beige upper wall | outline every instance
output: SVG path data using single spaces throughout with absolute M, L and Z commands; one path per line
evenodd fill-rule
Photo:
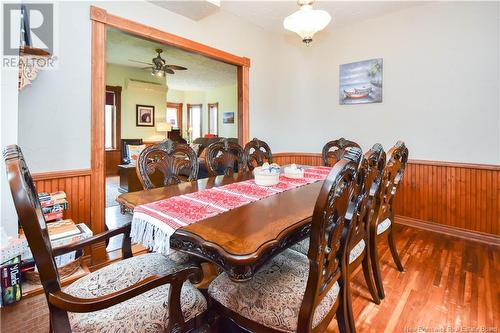
M 281 79 L 296 83 L 285 95 L 278 85 L 275 108 L 268 118 L 252 117 L 252 135 L 271 136 L 269 142 L 274 151 L 303 151 L 318 152 L 327 140 L 343 136 L 357 141 L 367 150 L 374 142 L 381 142 L 387 149 L 399 139 L 405 140 L 410 150 L 410 157 L 414 159 L 438 160 L 475 163 L 500 164 L 500 93 L 499 76 L 500 6 L 498 2 L 441 2 L 416 6 L 340 29 L 318 34 L 318 38 L 310 46 L 292 51 L 301 57 L 297 65 L 307 67 L 307 73 L 297 74 L 282 67 Z M 383 104 L 339 105 L 339 64 L 383 57 Z M 300 139 L 295 136 L 301 132 Z
M 183 124 L 187 123 L 187 104 L 202 104 L 203 119 L 203 134 L 208 133 L 208 103 L 219 102 L 219 136 L 237 137 L 237 117 L 234 124 L 222 124 L 222 112 L 233 112 L 237 115 L 237 95 L 236 76 L 233 85 L 215 88 L 204 91 L 182 91 L 166 88 L 165 79 L 152 76 L 149 72 L 132 67 L 108 64 L 106 74 L 106 84 L 112 86 L 122 86 L 121 103 L 121 138 L 141 138 L 145 141 L 159 141 L 165 139 L 165 133 L 156 132 L 156 124 L 165 120 L 166 101 L 183 103 Z M 148 127 L 136 126 L 136 104 L 145 105 L 151 105 L 155 107 L 155 127 Z M 140 88 L 128 85 L 129 79 L 133 79 L 162 84 L 160 86 L 155 86 Z
M 108 64 L 107 71 L 106 84 L 113 86 L 122 86 L 121 101 L 121 137 L 125 139 L 141 138 L 145 141 L 159 141 L 165 139 L 165 133 L 156 132 L 156 124 L 161 121 L 164 121 L 166 105 L 165 98 L 167 90 L 164 78 L 158 78 L 153 76 L 149 73 L 140 69 L 116 65 Z M 136 126 L 136 105 L 150 105 L 155 107 L 155 127 L 148 127 Z M 160 83 L 161 87 L 152 85 L 151 88 L 140 88 L 128 84 L 130 78 L 151 82 Z
M 320 34 L 308 49 L 287 35 L 268 32 L 231 15 L 222 12 L 196 22 L 164 10 L 148 2 L 103 2 L 95 4 L 113 14 L 152 26 L 251 59 L 250 78 L 250 136 L 267 140 L 274 151 L 302 151 L 317 152 L 327 139 L 343 136 L 358 140 L 365 149 L 375 142 L 381 142 L 386 148 L 400 138 L 409 143 L 411 158 L 500 164 L 499 77 L 499 3 L 440 2 L 413 7 L 370 20 L 327 34 Z M 90 168 L 90 37 L 89 2 L 60 2 L 58 6 L 59 28 L 59 67 L 55 70 L 42 72 L 32 86 L 22 91 L 19 97 L 19 142 L 26 153 L 27 160 L 33 172 Z M 346 107 L 338 105 L 338 64 L 375 57 L 384 57 L 384 103 Z M 57 147 L 44 139 L 57 141 Z
M 33 172 L 90 168 L 91 72 L 91 37 L 90 4 L 107 10 L 113 14 L 206 44 L 237 55 L 249 57 L 252 61 L 250 72 L 250 106 L 255 110 L 249 118 L 258 117 L 264 113 L 274 109 L 271 93 L 277 82 L 277 77 L 272 73 L 279 57 L 274 50 L 281 43 L 276 35 L 270 34 L 260 28 L 232 15 L 221 12 L 200 21 L 193 21 L 163 9 L 149 2 L 115 1 L 109 2 L 58 2 L 59 27 L 58 41 L 60 51 L 58 57 L 60 62 L 57 70 L 41 73 L 34 84 L 21 93 L 19 100 L 19 142 L 25 148 L 27 160 Z M 42 139 L 48 136 L 58 141 L 57 148 Z
M 183 136 L 187 137 L 186 129 L 187 119 L 187 104 L 202 104 L 202 133 L 203 135 L 208 133 L 208 103 L 218 103 L 218 136 L 223 137 L 237 137 L 238 133 L 237 122 L 237 85 L 236 84 L 216 88 L 205 91 L 182 91 L 171 89 L 167 92 L 167 102 L 183 103 L 183 132 L 184 130 Z M 223 112 L 234 112 L 235 116 L 235 120 L 234 124 L 224 124 L 222 121 Z

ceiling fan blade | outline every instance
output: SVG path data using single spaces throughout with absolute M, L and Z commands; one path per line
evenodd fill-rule
M 141 61 L 134 60 L 130 59 L 127 59 L 131 62 L 140 63 L 149 65 L 153 66 L 153 64 Z
M 170 65 L 165 65 L 165 67 L 176 70 L 187 70 L 187 68 L 182 66 L 174 65 L 172 65 L 168 64 Z
M 167 73 L 171 74 L 175 74 L 175 73 L 172 69 L 168 68 L 163 68 L 163 70 Z

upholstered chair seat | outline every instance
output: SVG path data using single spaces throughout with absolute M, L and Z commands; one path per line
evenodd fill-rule
M 364 240 L 360 240 L 351 250 L 350 254 L 349 255 L 349 263 L 351 263 L 359 257 L 363 251 L 365 249 L 366 245 Z M 293 250 L 299 252 L 303 254 L 307 255 L 309 248 L 309 238 L 306 238 L 306 239 L 295 244 L 290 248 Z
M 286 250 L 272 259 L 257 272 L 249 282 L 234 282 L 224 273 L 218 276 L 210 285 L 208 291 L 210 296 L 224 307 L 237 314 L 267 327 L 284 332 L 295 332 L 297 328 L 299 313 L 306 287 L 309 271 L 309 259 L 304 254 L 290 250 Z M 319 324 L 335 304 L 339 293 L 339 286 L 337 281 L 316 308 L 313 319 L 313 328 Z
M 386 219 L 377 225 L 377 234 L 379 235 L 383 233 L 389 228 L 391 224 L 391 220 L 388 218 Z
M 166 284 L 123 302 L 100 311 L 85 313 L 68 313 L 72 331 L 77 332 L 158 332 L 163 332 L 169 323 L 168 313 L 169 307 L 168 296 L 170 284 Z M 78 280 L 63 290 L 70 295 L 85 298 L 104 296 L 130 286 L 150 276 L 158 274 L 168 274 L 176 269 L 177 262 L 160 254 L 149 253 L 120 261 L 98 270 Z M 203 295 L 187 280 L 181 289 L 181 309 L 186 322 L 205 311 L 207 307 L 207 303 Z

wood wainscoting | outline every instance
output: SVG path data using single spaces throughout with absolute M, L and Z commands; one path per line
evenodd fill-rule
M 395 212 L 399 223 L 405 224 L 466 238 L 471 238 L 488 243 L 500 244 L 500 166 L 430 161 L 410 160 L 406 169 L 402 184 L 398 190 L 395 200 Z M 292 163 L 310 165 L 322 165 L 321 153 L 277 153 L 272 156 L 275 163 L 282 165 Z
M 64 213 L 64 218 L 72 219 L 76 223 L 85 223 L 91 228 L 91 169 L 83 169 L 77 170 L 59 171 L 43 173 L 33 173 L 33 178 L 37 192 L 46 192 L 63 191 L 66 193 L 69 207 Z

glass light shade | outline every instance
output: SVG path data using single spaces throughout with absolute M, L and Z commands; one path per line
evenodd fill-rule
M 331 17 L 329 13 L 323 10 L 313 10 L 311 5 L 302 5 L 298 11 L 292 14 L 285 18 L 283 24 L 285 29 L 289 30 L 298 34 L 303 40 L 307 44 L 312 41 L 312 38 L 316 32 L 323 30 L 331 21 Z
M 152 71 L 152 75 L 159 77 L 163 77 L 165 76 L 165 72 L 163 70 L 159 69 L 153 69 Z
M 164 122 L 159 122 L 156 127 L 156 131 L 161 132 L 167 132 L 171 131 L 172 127 L 170 123 Z

